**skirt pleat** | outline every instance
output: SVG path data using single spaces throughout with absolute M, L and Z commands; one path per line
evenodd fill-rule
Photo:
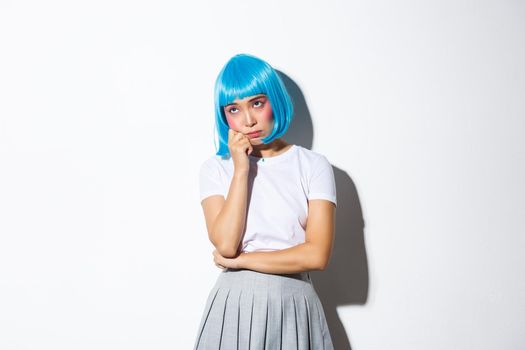
M 220 343 L 220 348 L 229 349 L 237 349 L 238 332 L 239 322 L 239 310 L 240 312 L 239 304 L 240 290 L 231 289 L 229 294 L 225 310 L 223 321 L 224 322 L 222 334 L 222 339 Z
M 263 294 L 259 295 L 255 294 L 254 297 L 253 309 L 252 324 L 250 344 L 249 349 L 265 349 L 265 345 L 267 332 L 267 322 L 268 304 L 267 295 Z
M 268 294 L 268 317 L 266 326 L 267 330 L 267 335 L 266 340 L 265 349 L 281 349 L 282 347 L 281 339 L 282 323 L 282 310 L 281 295 L 276 295 Z
M 300 295 L 297 299 L 294 295 L 293 297 L 293 301 L 295 305 L 296 313 L 296 320 L 297 342 L 297 346 L 296 344 L 298 350 L 310 350 L 310 344 L 311 342 L 308 318 L 306 306 L 304 299 Z
M 198 331 L 194 349 L 199 350 L 334 350 L 323 309 L 308 273 L 289 274 L 285 275 L 269 274 L 243 269 L 238 270 L 226 269 L 221 272 L 214 287 L 210 290 L 204 309 Z
M 241 291 L 242 295 L 239 306 L 239 328 L 238 349 L 249 349 L 250 339 L 252 324 L 253 300 L 253 294 L 249 293 L 245 293 Z
M 297 319 L 297 313 L 294 301 L 292 296 L 283 296 L 283 319 L 282 336 L 282 340 L 283 344 L 298 344 Z M 292 350 L 298 350 L 297 346 L 293 346 L 295 347 L 291 347 Z

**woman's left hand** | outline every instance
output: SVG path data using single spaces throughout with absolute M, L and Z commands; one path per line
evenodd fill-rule
M 220 268 L 222 269 L 229 268 L 236 269 L 240 268 L 240 256 L 244 253 L 242 253 L 238 256 L 235 258 L 227 258 L 223 257 L 216 249 L 213 251 L 214 261 L 215 265 Z

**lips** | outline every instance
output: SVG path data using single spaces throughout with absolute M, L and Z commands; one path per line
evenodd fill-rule
M 259 136 L 260 135 L 262 131 L 259 130 L 259 131 L 252 132 L 247 134 L 247 136 L 251 137 L 249 138 L 254 138 Z

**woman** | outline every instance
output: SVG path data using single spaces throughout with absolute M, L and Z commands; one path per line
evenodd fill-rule
M 213 254 L 215 264 L 222 270 L 207 299 L 197 336 L 195 349 L 300 349 L 334 349 L 321 303 L 307 271 L 325 269 L 328 264 L 332 248 L 336 200 L 335 182 L 332 168 L 325 156 L 296 145 L 287 143 L 283 138 L 292 119 L 293 107 L 285 87 L 275 70 L 265 61 L 250 55 L 241 54 L 231 58 L 221 70 L 215 85 L 216 124 L 219 142 L 218 152 L 204 162 L 200 170 L 200 195 L 209 237 L 215 248 Z

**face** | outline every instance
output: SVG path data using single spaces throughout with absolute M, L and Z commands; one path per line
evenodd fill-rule
M 249 96 L 242 99 L 237 99 L 231 104 L 224 107 L 224 111 L 229 127 L 235 131 L 240 132 L 248 137 L 253 145 L 262 144 L 261 139 L 270 135 L 273 129 L 273 114 L 270 102 L 267 96 L 262 93 L 257 95 Z

